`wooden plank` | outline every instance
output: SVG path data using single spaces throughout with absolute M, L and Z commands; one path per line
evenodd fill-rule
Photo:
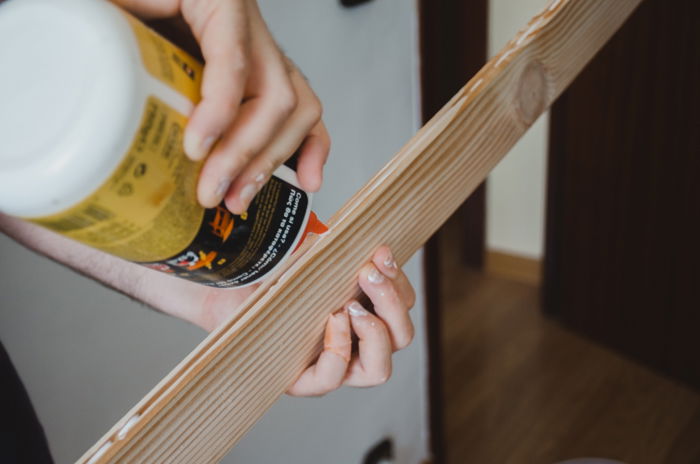
M 219 461 L 265 412 L 318 353 L 326 316 L 357 293 L 356 272 L 380 243 L 389 244 L 402 264 L 421 246 L 482 181 L 534 121 L 546 109 L 625 20 L 641 0 L 556 0 L 536 17 L 447 104 L 405 147 L 331 219 L 329 232 L 316 240 L 309 240 L 295 259 L 269 280 L 248 300 L 243 311 L 210 335 L 108 433 L 81 458 L 80 462 L 202 463 Z M 127 432 L 119 434 L 126 424 L 131 424 Z

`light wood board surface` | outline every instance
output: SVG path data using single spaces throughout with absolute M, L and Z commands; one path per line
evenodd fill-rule
M 536 17 L 493 59 L 364 187 L 331 219 L 329 233 L 305 244 L 296 257 L 270 279 L 249 299 L 241 313 L 211 334 L 90 450 L 78 462 L 183 463 L 218 462 L 268 409 L 318 353 L 327 315 L 357 293 L 356 272 L 380 244 L 389 244 L 401 264 L 416 252 L 481 182 L 537 118 L 548 107 L 627 18 L 641 0 L 555 0 Z

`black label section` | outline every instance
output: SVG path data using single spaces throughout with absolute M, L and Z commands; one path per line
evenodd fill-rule
M 255 281 L 273 269 L 287 254 L 301 231 L 309 204 L 308 197 L 305 192 L 273 176 L 253 200 L 247 212 L 239 216 L 229 212 L 223 204 L 215 208 L 206 210 L 197 235 L 190 245 L 179 253 L 163 261 L 140 263 L 150 268 L 202 284 L 222 288 L 241 286 Z

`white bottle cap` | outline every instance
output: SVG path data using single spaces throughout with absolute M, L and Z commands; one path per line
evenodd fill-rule
M 76 204 L 99 187 L 108 177 L 130 145 L 143 110 L 143 97 L 139 82 L 142 69 L 137 46 L 127 21 L 113 5 L 101 0 L 10 0 L 0 4 L 0 118 L 0 210 L 8 214 L 31 217 L 53 214 Z

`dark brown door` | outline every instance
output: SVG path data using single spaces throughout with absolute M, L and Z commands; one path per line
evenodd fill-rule
M 575 330 L 696 388 L 700 388 L 700 6 L 696 0 L 646 0 L 623 28 L 557 102 L 552 113 L 545 283 L 545 310 Z

